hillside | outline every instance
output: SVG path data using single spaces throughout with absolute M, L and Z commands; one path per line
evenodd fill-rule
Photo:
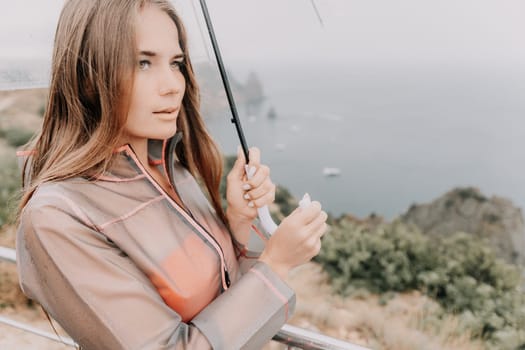
M 288 282 L 298 293 L 297 313 L 290 323 L 377 349 L 415 350 L 420 349 L 446 349 L 469 350 L 485 348 L 481 343 L 470 339 L 470 333 L 466 330 L 458 332 L 459 319 L 454 316 L 446 314 L 438 304 L 430 298 L 417 291 L 411 291 L 382 295 L 364 291 L 350 296 L 341 296 L 332 289 L 330 279 L 318 263 L 313 262 L 293 271 Z M 3 131 L 0 135 L 0 154 L 3 162 L 1 183 L 4 202 L 12 196 L 13 190 L 18 184 L 14 162 L 14 146 L 39 127 L 45 102 L 46 90 L 26 90 L 22 91 L 0 91 L 0 127 Z M 52 332 L 41 310 L 23 296 L 19 288 L 15 267 L 7 263 L 0 263 L 0 315 L 6 315 L 37 326 L 47 331 Z M 65 346 L 57 345 L 31 335 L 15 331 L 5 326 L 0 326 L 0 348 L 35 349 L 65 349 Z M 0 234 L 0 245 L 14 247 L 14 227 L 5 224 Z M 297 201 L 282 188 L 277 197 L 277 201 L 285 211 L 289 211 Z M 382 221 L 376 217 L 371 220 L 362 220 L 362 224 L 377 226 Z M 272 343 L 267 349 L 274 349 L 278 346 Z
M 400 218 L 403 222 L 416 225 L 425 233 L 432 236 L 449 236 L 454 233 L 459 232 L 469 233 L 482 240 L 487 241 L 497 254 L 508 262 L 525 267 L 525 225 L 522 210 L 514 205 L 510 200 L 496 196 L 490 198 L 482 194 L 478 188 L 455 188 L 429 203 L 423 204 L 415 204 Z

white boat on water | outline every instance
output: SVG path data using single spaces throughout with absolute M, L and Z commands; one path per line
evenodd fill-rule
M 323 169 L 323 175 L 326 176 L 338 176 L 341 174 L 341 170 L 339 168 L 331 167 L 326 167 L 324 168 Z
M 282 143 L 279 143 L 275 144 L 275 149 L 278 151 L 284 151 L 286 148 L 286 144 Z

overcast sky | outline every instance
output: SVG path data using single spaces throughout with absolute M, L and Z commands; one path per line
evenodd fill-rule
M 208 0 L 208 5 L 224 56 L 230 60 L 265 61 L 315 60 L 330 61 L 424 61 L 442 60 L 504 64 L 520 64 L 525 62 L 525 1 L 517 0 L 314 0 L 324 23 L 323 27 L 319 22 L 310 0 Z M 0 0 L 0 57 L 49 57 L 56 23 L 63 0 Z M 193 52 L 196 57 L 206 57 L 206 52 L 196 25 L 197 21 L 193 6 L 201 16 L 198 0 L 192 6 L 188 0 L 174 0 L 186 22 L 193 39 Z

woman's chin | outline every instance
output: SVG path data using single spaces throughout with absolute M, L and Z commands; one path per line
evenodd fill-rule
M 176 133 L 177 132 L 177 128 L 175 127 L 167 127 L 162 130 L 153 134 L 149 137 L 147 138 L 152 139 L 162 140 L 167 139 L 173 137 Z
M 175 130 L 174 132 L 170 133 L 165 133 L 154 135 L 156 136 L 149 137 L 149 139 L 159 140 L 163 140 L 168 139 L 174 136 L 176 132 Z

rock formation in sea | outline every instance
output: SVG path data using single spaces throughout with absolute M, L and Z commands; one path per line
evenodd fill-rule
M 431 235 L 449 235 L 459 231 L 469 233 L 486 240 L 498 255 L 509 263 L 525 266 L 525 225 L 522 210 L 514 205 L 509 199 L 496 196 L 486 197 L 476 188 L 470 187 L 466 188 L 455 188 L 429 203 L 412 205 L 405 214 L 400 217 L 402 221 L 416 225 L 425 233 Z

